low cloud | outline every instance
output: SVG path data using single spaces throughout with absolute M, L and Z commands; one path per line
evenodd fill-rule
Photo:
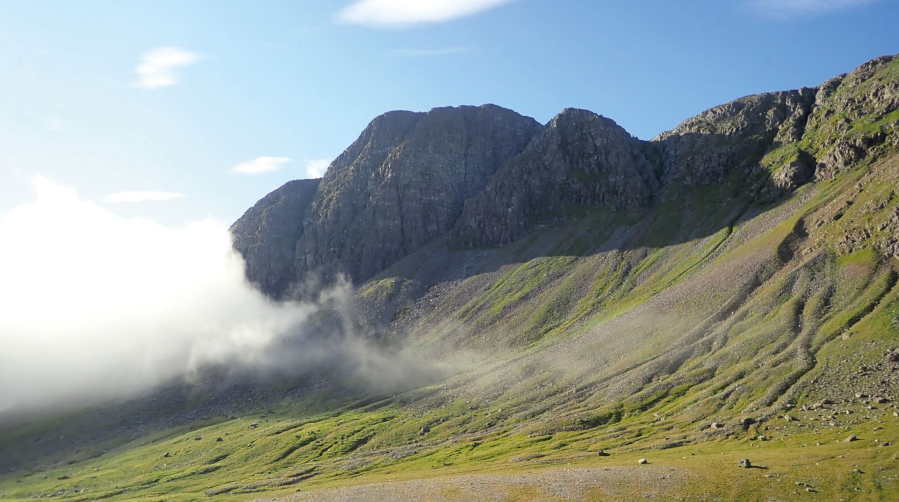
M 331 163 L 331 161 L 327 159 L 321 159 L 319 160 L 310 160 L 306 162 L 305 169 L 305 174 L 308 179 L 315 179 L 323 177 Z
M 312 303 L 275 303 L 248 285 L 244 279 L 242 258 L 232 250 L 230 235 L 224 226 L 209 220 L 171 229 L 146 220 L 121 218 L 94 203 L 80 199 L 75 191 L 40 177 L 33 182 L 37 201 L 14 208 L 0 219 L 0 342 L 0 408 L 66 403 L 87 403 L 134 393 L 198 370 L 206 365 L 224 362 L 254 363 L 271 343 L 299 330 L 308 317 L 319 309 Z
M 16 409 L 78 408 L 155 389 L 159 385 L 201 378 L 205 369 L 218 368 L 256 374 L 299 374 L 329 367 L 371 389 L 393 389 L 434 378 L 435 368 L 404 352 L 385 352 L 363 334 L 356 332 L 350 316 L 354 288 L 345 281 L 323 289 L 304 285 L 302 301 L 275 302 L 251 286 L 245 279 L 243 258 L 233 250 L 231 236 L 224 225 L 206 220 L 174 229 L 147 220 L 118 217 L 97 203 L 80 199 L 75 191 L 45 178 L 33 180 L 35 199 L 0 216 L 0 366 L 0 411 Z
M 254 175 L 263 174 L 280 170 L 286 164 L 292 162 L 292 159 L 285 157 L 276 157 L 264 156 L 250 161 L 241 163 L 232 168 L 230 172 L 239 174 Z
M 749 5 L 757 12 L 764 15 L 777 18 L 790 18 L 798 16 L 824 14 L 834 11 L 847 9 L 864 6 L 879 2 L 881 0 L 753 0 Z
M 147 191 L 124 191 L 107 195 L 103 200 L 107 203 L 133 203 L 151 201 L 164 201 L 184 198 L 183 194 L 175 192 Z
M 134 86 L 143 89 L 155 89 L 175 85 L 180 79 L 180 74 L 175 70 L 194 64 L 200 60 L 199 54 L 174 47 L 162 47 L 147 52 L 143 55 L 142 60 L 135 70 L 139 77 Z
M 359 0 L 339 12 L 338 19 L 342 23 L 363 25 L 374 27 L 398 27 L 426 23 L 433 23 L 444 22 L 473 15 L 515 1 L 513 0 Z
M 470 49 L 463 47 L 449 47 L 451 48 L 435 49 L 404 49 L 396 51 L 397 54 L 409 57 L 432 57 L 450 55 L 470 52 Z

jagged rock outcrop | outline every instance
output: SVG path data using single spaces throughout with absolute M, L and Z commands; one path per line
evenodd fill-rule
M 815 103 L 814 110 L 808 122 L 806 135 L 802 139 L 803 146 L 817 158 L 815 177 L 819 180 L 831 179 L 843 171 L 880 150 L 891 149 L 899 146 L 899 66 L 899 56 L 885 56 L 869 61 L 850 73 L 830 80 L 821 86 Z
M 456 245 L 475 246 L 505 244 L 530 231 L 536 223 L 557 216 L 564 217 L 566 213 L 579 207 L 603 205 L 613 210 L 633 209 L 647 206 L 658 184 L 652 167 L 643 154 L 641 142 L 611 120 L 585 110 L 567 109 L 552 120 L 541 134 L 533 140 L 523 153 L 513 159 L 495 174 L 485 189 L 465 203 L 465 209 L 452 231 L 451 238 Z
M 439 108 L 427 113 L 390 112 L 373 120 L 357 141 L 332 163 L 318 187 L 312 202 L 301 208 L 292 205 L 292 223 L 278 226 L 280 234 L 267 233 L 270 241 L 267 248 L 256 250 L 253 236 L 266 231 L 258 229 L 258 222 L 274 228 L 270 220 L 259 220 L 251 210 L 233 228 L 237 249 L 247 258 L 249 278 L 276 296 L 283 293 L 288 284 L 313 274 L 330 283 L 338 274 L 345 274 L 355 282 L 364 281 L 451 228 L 461 212 L 465 201 L 482 190 L 496 170 L 521 151 L 543 127 L 535 120 L 493 105 L 479 107 Z M 292 262 L 287 266 L 282 259 L 289 256 Z
M 296 276 L 293 251 L 295 244 L 303 232 L 303 215 L 315 196 L 320 180 L 298 180 L 289 182 L 260 200 L 241 217 L 230 229 L 234 242 L 234 248 L 245 258 L 247 278 L 255 285 L 268 294 L 277 296 L 284 292 Z
M 347 274 L 353 281 L 364 281 L 451 228 L 461 213 L 465 200 L 481 191 L 495 171 L 523 149 L 541 127 L 536 121 L 500 107 L 489 105 L 480 107 L 440 108 L 425 114 L 389 114 L 375 120 L 358 141 L 331 166 L 306 217 L 306 230 L 297 243 L 295 267 L 299 273 L 318 272 L 329 280 L 339 273 Z
M 802 89 L 797 91 L 778 92 L 745 97 L 711 109 L 682 123 L 673 130 L 662 134 L 653 141 L 662 152 L 661 168 L 664 184 L 673 182 L 683 185 L 708 185 L 719 181 L 733 171 L 755 169 L 764 155 L 774 144 L 796 142 L 802 137 L 816 94 L 816 89 Z

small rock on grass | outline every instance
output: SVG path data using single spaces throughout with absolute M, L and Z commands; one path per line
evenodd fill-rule
M 738 464 L 740 468 L 747 468 L 747 469 L 752 467 L 751 463 L 749 459 L 740 459 Z
M 853 434 L 844 439 L 843 442 L 848 443 L 853 442 L 858 440 L 857 436 Z
M 640 458 L 638 462 L 640 464 L 648 464 L 648 460 L 644 458 Z

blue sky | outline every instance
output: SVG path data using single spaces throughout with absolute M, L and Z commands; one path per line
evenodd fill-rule
M 424 111 L 437 106 L 494 103 L 546 122 L 565 107 L 581 107 L 611 117 L 636 136 L 647 139 L 708 108 L 747 94 L 817 85 L 874 57 L 899 52 L 899 2 L 892 0 L 704 0 L 690 1 L 522 0 L 146 1 L 0 1 L 0 214 L 30 199 L 29 183 L 38 174 L 77 189 L 83 198 L 105 205 L 121 216 L 141 216 L 174 226 L 207 217 L 230 223 L 258 199 L 288 180 L 307 177 L 342 152 L 373 117 L 392 109 Z

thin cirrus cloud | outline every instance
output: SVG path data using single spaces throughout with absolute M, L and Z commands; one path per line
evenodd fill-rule
M 154 201 L 165 201 L 183 198 L 185 194 L 174 192 L 152 191 L 124 191 L 107 195 L 103 200 L 107 203 L 113 204 L 118 203 L 132 203 Z
M 258 175 L 272 172 L 280 170 L 286 164 L 292 162 L 292 159 L 285 157 L 278 157 L 264 156 L 253 160 L 241 163 L 233 167 L 229 172 L 238 174 L 251 175 Z
M 408 57 L 434 57 L 458 54 L 470 52 L 470 49 L 466 47 L 449 47 L 451 48 L 435 49 L 403 49 L 395 51 L 397 54 Z
M 860 7 L 876 3 L 882 0 L 752 0 L 748 5 L 757 12 L 767 16 L 778 18 L 791 18 L 799 16 L 824 14 L 835 11 Z
M 363 25 L 373 27 L 401 27 L 424 23 L 435 23 L 448 21 L 472 15 L 509 3 L 515 0 L 357 0 L 356 2 L 340 11 L 337 18 L 342 23 Z
M 139 79 L 134 83 L 134 87 L 151 90 L 174 85 L 180 81 L 180 74 L 176 70 L 194 64 L 200 60 L 201 55 L 175 47 L 161 47 L 144 53 L 141 62 L 135 69 Z

